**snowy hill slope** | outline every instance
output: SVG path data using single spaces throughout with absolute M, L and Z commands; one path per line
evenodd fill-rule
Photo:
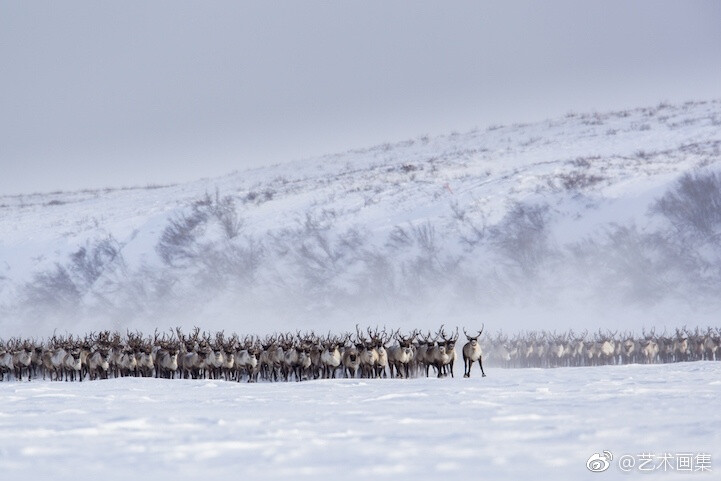
M 720 221 L 716 210 L 721 152 L 721 100 L 607 113 L 569 114 L 565 118 L 418 139 L 241 172 L 180 185 L 0 196 L 0 331 L 46 334 L 54 329 L 115 328 L 186 324 L 260 332 L 282 328 L 326 328 L 362 322 L 425 325 L 489 322 L 497 328 L 595 326 L 703 323 L 718 306 L 716 293 L 721 285 Z

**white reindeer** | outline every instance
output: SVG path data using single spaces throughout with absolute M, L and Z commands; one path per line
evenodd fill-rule
M 482 354 L 483 354 L 481 346 L 478 340 L 482 334 L 484 327 L 482 324 L 482 329 L 478 332 L 476 336 L 469 336 L 464 327 L 464 334 L 466 337 L 468 342 L 463 346 L 462 353 L 464 361 L 464 377 L 469 379 L 473 363 L 478 362 L 482 373 L 482 377 L 486 377 L 483 367 L 482 360 Z

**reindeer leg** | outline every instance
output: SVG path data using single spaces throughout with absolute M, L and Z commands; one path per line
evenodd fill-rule
M 479 360 L 479 365 L 482 373 L 482 377 L 486 377 L 486 375 L 483 369 L 482 361 L 482 357 L 480 357 Z

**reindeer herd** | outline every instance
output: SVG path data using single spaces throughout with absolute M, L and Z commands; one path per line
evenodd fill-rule
M 560 334 L 543 331 L 536 331 L 517 334 L 511 338 L 501 332 L 496 333 L 495 337 L 484 342 L 483 348 L 490 364 L 499 367 L 557 367 L 644 363 L 649 364 L 704 360 L 719 360 L 721 356 L 719 349 L 721 342 L 721 329 L 708 327 L 704 332 L 697 327 L 692 331 L 685 327 L 677 330 L 673 334 L 642 331 L 642 336 L 638 337 L 628 332 L 619 335 L 618 331 L 613 332 L 600 330 L 591 336 L 585 331 L 579 334 L 570 331 Z
M 407 378 L 424 376 L 453 377 L 457 355 L 458 327 L 448 335 L 443 325 L 434 333 L 415 330 L 409 333 L 368 328 L 364 331 L 357 326 L 354 333 L 318 335 L 314 333 L 282 333 L 261 337 L 249 335 L 242 338 L 236 334 L 200 332 L 199 327 L 187 334 L 180 329 L 148 336 L 128 331 L 124 336 L 117 332 L 91 333 L 83 337 L 54 335 L 47 341 L 14 338 L 0 342 L 0 380 L 48 379 L 52 381 L 79 381 L 131 376 L 173 379 L 221 379 L 229 381 L 297 381 L 334 378 Z M 674 362 L 697 360 L 717 360 L 721 337 L 719 329 L 696 330 L 677 329 L 675 335 L 643 333 L 643 337 L 600 331 L 590 337 L 587 332 L 576 334 L 571 331 L 559 334 L 544 331 L 519 334 L 510 339 L 501 332 L 481 340 L 483 327 L 472 336 L 463 329 L 466 340 L 461 350 L 464 366 L 464 377 L 470 377 L 473 365 L 478 362 L 482 377 L 486 375 L 483 366 L 484 355 L 491 364 L 500 367 L 543 367 L 586 366 L 610 364 Z

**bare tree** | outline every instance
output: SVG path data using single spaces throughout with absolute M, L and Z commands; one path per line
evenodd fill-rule
M 499 225 L 492 229 L 492 240 L 496 247 L 504 257 L 520 269 L 525 276 L 532 277 L 536 275 L 540 266 L 550 253 L 548 225 L 548 207 L 544 205 L 528 205 L 521 203 L 516 203 L 509 211 Z
M 696 235 L 707 239 L 712 238 L 716 240 L 721 232 L 721 175 L 715 172 L 696 172 L 685 174 L 680 178 L 675 187 L 660 198 L 652 208 L 652 212 L 659 213 L 666 217 L 679 233 Z
M 60 310 L 69 310 L 77 307 L 81 297 L 81 292 L 73 281 L 66 268 L 59 264 L 56 264 L 54 269 L 36 274 L 31 282 L 25 285 L 24 290 L 25 304 L 34 308 L 43 307 Z

